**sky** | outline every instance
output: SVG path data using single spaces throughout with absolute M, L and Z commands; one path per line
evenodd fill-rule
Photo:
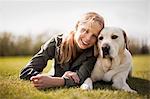
M 87 12 L 93 11 L 98 13 L 104 17 L 105 22 L 105 26 L 112 26 L 119 27 L 125 30 L 128 36 L 139 38 L 145 38 L 143 39 L 150 37 L 150 1 L 148 0 L 0 0 L 0 32 L 11 32 L 15 35 L 37 35 L 41 33 L 48 32 L 52 35 L 57 32 L 67 32 L 73 29 L 77 21 L 81 15 Z

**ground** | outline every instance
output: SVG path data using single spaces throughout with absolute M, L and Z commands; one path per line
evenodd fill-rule
M 26 57 L 0 57 L 0 99 L 149 99 L 150 97 L 150 55 L 139 55 L 137 56 L 133 56 L 133 75 L 127 81 L 127 82 L 131 88 L 132 88 L 138 92 L 137 94 L 126 92 L 122 90 L 118 90 L 111 87 L 111 82 L 107 83 L 102 81 L 94 83 L 94 89 L 91 91 L 84 91 L 77 87 L 65 88 L 67 87 L 51 88 L 43 90 L 39 90 L 33 87 L 30 81 L 19 80 L 19 76 L 20 70 L 25 66 L 30 59 L 31 58 L 30 56 Z M 44 70 L 44 72 L 48 72 L 49 69 L 51 65 L 51 61 L 49 61 L 47 66 Z

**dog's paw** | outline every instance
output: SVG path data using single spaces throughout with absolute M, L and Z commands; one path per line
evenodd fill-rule
M 93 89 L 90 85 L 86 84 L 83 84 L 79 87 L 83 90 L 92 90 Z
M 133 93 L 137 93 L 138 92 L 132 89 L 126 84 L 124 85 L 126 86 L 122 86 L 122 84 L 116 83 L 118 84 L 113 84 L 112 86 L 117 89 L 121 89 L 127 92 Z
M 93 86 L 91 78 L 87 78 L 84 82 L 80 87 L 82 90 L 89 90 L 93 89 Z
M 128 92 L 135 93 L 137 93 L 137 91 L 130 89 L 132 90 L 128 90 Z
M 130 88 L 125 88 L 123 87 L 122 89 L 127 92 L 133 93 L 137 93 L 138 92 Z
M 132 93 L 137 93 L 137 91 L 131 89 L 127 90 L 129 89 L 123 89 L 124 91 Z

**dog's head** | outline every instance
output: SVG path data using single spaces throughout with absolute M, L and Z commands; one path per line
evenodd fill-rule
M 101 32 L 98 38 L 97 46 L 98 52 L 103 58 L 113 58 L 122 53 L 123 53 L 123 52 L 127 46 L 127 37 L 125 32 L 123 32 L 125 31 L 121 29 L 116 27 L 105 27 Z

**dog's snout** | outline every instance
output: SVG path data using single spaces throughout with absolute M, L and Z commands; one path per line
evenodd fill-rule
M 102 49 L 103 53 L 103 57 L 106 57 L 104 56 L 111 54 L 109 52 L 110 48 L 109 44 L 103 44 Z
M 102 49 L 104 51 L 109 51 L 110 50 L 110 46 L 107 44 L 103 44 Z

